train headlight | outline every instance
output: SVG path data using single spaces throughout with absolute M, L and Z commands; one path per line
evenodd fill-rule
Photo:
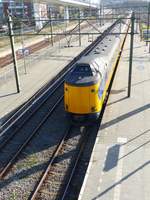
M 95 89 L 91 89 L 91 92 L 94 93 L 95 91 Z
M 96 108 L 95 107 L 91 107 L 91 111 L 94 112 L 96 111 Z
M 66 103 L 65 107 L 67 111 L 68 109 L 68 105 Z

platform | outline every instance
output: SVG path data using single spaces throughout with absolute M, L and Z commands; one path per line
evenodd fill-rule
M 135 36 L 134 49 L 133 72 L 132 81 L 131 98 L 127 98 L 128 74 L 129 50 L 130 39 L 128 35 L 125 45 L 123 53 L 112 88 L 111 92 L 103 118 L 101 127 L 98 133 L 96 141 L 85 177 L 78 200 L 149 200 L 150 198 L 150 123 L 150 55 L 148 52 L 148 47 L 146 47 L 144 42 L 140 42 L 139 36 Z

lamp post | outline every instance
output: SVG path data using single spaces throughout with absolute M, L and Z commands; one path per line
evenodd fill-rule
M 12 53 L 13 62 L 14 66 L 14 70 L 16 83 L 17 93 L 21 92 L 20 91 L 19 77 L 18 73 L 17 62 L 14 43 L 14 38 L 12 26 L 12 19 L 8 11 L 7 13 L 8 21 L 9 35 L 11 47 Z
M 148 20 L 147 25 L 147 40 L 146 45 L 148 45 L 149 35 L 150 33 L 149 33 L 150 19 L 150 3 L 149 1 L 148 8 L 148 18 L 147 22 Z
M 131 31 L 130 35 L 131 33 L 130 46 L 130 52 L 129 67 L 129 71 L 128 86 L 128 97 L 130 97 L 131 93 L 131 83 L 132 73 L 132 69 L 133 55 L 133 49 L 134 35 L 134 28 L 135 16 L 134 12 L 132 12 L 131 21 Z

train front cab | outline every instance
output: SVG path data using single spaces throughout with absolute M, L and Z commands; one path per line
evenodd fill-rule
M 98 118 L 101 111 L 104 99 L 105 98 L 103 90 L 101 86 L 101 78 L 99 78 L 97 82 L 95 84 L 80 86 L 72 85 L 68 83 L 65 83 L 64 90 L 64 96 L 65 110 L 69 118 L 76 120 L 89 119 L 94 120 Z

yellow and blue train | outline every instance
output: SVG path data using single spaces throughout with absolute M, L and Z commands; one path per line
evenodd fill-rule
M 64 104 L 66 113 L 75 119 L 82 119 L 87 117 L 90 118 L 98 118 L 100 114 L 102 107 L 106 97 L 107 92 L 116 64 L 122 45 L 125 36 L 112 35 L 108 35 L 87 55 L 82 57 L 75 65 L 71 72 L 70 72 L 66 78 L 64 86 Z M 119 32 L 119 25 L 112 30 L 112 32 Z

